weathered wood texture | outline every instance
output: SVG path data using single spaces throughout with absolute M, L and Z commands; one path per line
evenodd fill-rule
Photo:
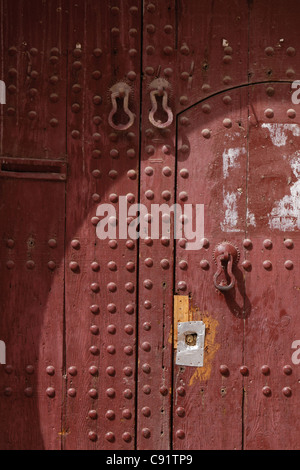
M 68 88 L 68 126 L 67 130 L 70 177 L 67 184 L 66 273 L 66 364 L 67 384 L 65 428 L 67 434 L 64 447 L 82 449 L 133 449 L 135 442 L 136 311 L 137 281 L 137 243 L 127 239 L 101 240 L 96 236 L 98 204 L 111 204 L 116 209 L 117 231 L 121 224 L 119 213 L 120 196 L 125 196 L 128 206 L 138 201 L 139 114 L 140 72 L 140 26 L 141 16 L 135 0 L 103 2 L 100 9 L 98 2 L 70 1 L 70 20 Z M 130 87 L 129 108 L 135 115 L 135 121 L 127 131 L 117 131 L 108 124 L 108 117 L 113 107 L 110 88 L 120 82 L 124 82 Z M 114 120 L 115 125 L 127 122 L 120 109 Z
M 30 2 L 18 0 L 14 2 L 0 1 L 1 21 L 0 47 L 1 63 L 1 78 L 5 81 L 7 89 L 6 105 L 1 106 L 0 155 L 5 157 L 7 173 L 4 177 L 1 159 L 1 275 L 1 293 L 0 338 L 6 343 L 8 364 L 0 366 L 0 412 L 1 420 L 0 449 L 61 449 L 61 437 L 63 346 L 64 262 L 65 210 L 65 184 L 58 168 L 54 170 L 44 159 L 64 160 L 66 155 L 66 39 L 65 14 L 59 1 L 48 2 L 38 1 Z M 55 181 L 50 182 L 52 170 L 56 172 Z M 37 165 L 32 159 L 41 160 L 40 169 Z
M 291 364 L 292 344 L 297 338 L 299 197 L 299 130 L 297 105 L 291 102 L 291 84 L 300 72 L 298 49 L 300 5 L 295 1 L 155 0 L 50 0 L 14 1 L 0 0 L 0 79 L 6 82 L 7 104 L 0 106 L 1 259 L 1 291 L 0 340 L 6 341 L 8 364 L 0 369 L 1 448 L 128 449 L 297 448 L 299 396 L 297 364 Z M 201 250 L 185 251 L 183 240 L 174 241 L 172 216 L 169 240 L 160 233 L 157 240 L 151 233 L 150 204 L 165 204 L 162 210 L 166 222 L 169 208 L 175 203 L 205 204 L 205 246 Z M 190 319 L 202 319 L 207 327 L 203 369 L 175 366 L 173 311 L 173 294 L 188 296 Z M 124 226 L 136 216 L 134 203 L 142 202 L 147 208 L 142 224 L 149 236 L 138 240 L 126 239 L 100 240 L 95 233 L 101 216 L 96 212 L 100 203 L 109 203 L 118 211 L 110 223 L 120 228 L 121 195 L 133 211 Z M 240 253 L 235 288 L 226 295 L 217 293 L 213 283 L 215 246 L 226 239 L 238 247 Z M 113 102 L 111 88 L 119 84 L 118 95 Z M 122 108 L 128 96 L 128 112 Z

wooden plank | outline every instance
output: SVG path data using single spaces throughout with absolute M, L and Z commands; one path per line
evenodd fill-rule
M 249 97 L 249 110 L 250 122 L 249 145 L 248 194 L 249 210 L 254 216 L 253 223 L 247 226 L 247 236 L 252 242 L 247 254 L 248 262 L 252 268 L 246 275 L 247 295 L 251 301 L 251 311 L 245 323 L 245 363 L 249 370 L 249 376 L 245 378 L 244 440 L 246 449 L 298 449 L 299 418 L 298 366 L 292 363 L 292 343 L 300 337 L 298 317 L 299 293 L 299 267 L 297 261 L 299 254 L 299 220 L 296 201 L 293 195 L 298 185 L 299 175 L 298 169 L 299 161 L 298 151 L 299 137 L 295 129 L 299 129 L 299 117 L 288 117 L 287 112 L 291 107 L 290 96 L 291 92 L 290 84 L 269 84 L 253 86 Z M 275 93 L 270 97 L 266 91 L 271 85 Z M 268 109 L 273 109 L 274 117 L 269 117 Z
M 139 340 L 137 434 L 137 449 L 169 449 L 171 444 L 171 401 L 172 341 L 168 341 L 172 334 L 173 294 L 173 249 L 174 243 L 172 235 L 173 223 L 171 223 L 170 239 L 163 238 L 161 231 L 158 239 L 149 233 L 148 237 L 140 240 L 139 297 Z M 155 2 L 147 0 L 144 4 L 143 53 L 142 112 L 140 201 L 150 213 L 152 204 L 166 204 L 163 213 L 167 213 L 167 208 L 174 203 L 175 171 L 175 120 L 166 128 L 158 128 L 148 120 L 152 106 L 150 95 L 152 82 L 157 78 L 165 79 L 171 86 L 171 90 L 167 85 L 165 89 L 168 94 L 167 105 L 174 112 L 174 95 L 171 91 L 176 89 L 175 54 L 176 40 L 175 1 Z M 160 107 L 154 117 L 158 122 L 167 123 L 166 114 Z
M 67 404 L 65 420 L 65 449 L 86 449 L 133 450 L 135 443 L 136 298 L 137 258 L 137 243 L 129 239 L 99 239 L 96 234 L 97 218 L 97 209 L 100 203 L 107 203 L 116 209 L 116 216 L 119 220 L 119 203 L 121 196 L 125 197 L 130 205 L 138 201 L 139 111 L 141 10 L 138 2 L 134 0 L 97 2 L 96 1 L 69 1 L 70 22 L 69 37 L 68 150 L 70 173 L 67 189 L 66 316 L 66 346 Z M 132 127 L 127 130 L 114 130 L 107 120 L 113 108 L 110 88 L 119 82 L 125 82 L 130 87 L 129 108 L 136 116 Z M 127 123 L 119 110 L 113 124 Z
M 65 185 L 60 183 L 22 180 L 1 180 L 1 228 L 0 279 L 2 292 L 6 292 L 2 299 L 0 321 L 0 338 L 6 343 L 7 353 L 7 364 L 0 366 L 0 406 L 1 420 L 0 445 L 2 449 L 60 449 L 61 443 L 62 384 L 63 352 L 64 257 L 64 205 Z
M 0 321 L 0 335 L 7 347 L 7 366 L 0 366 L 1 449 L 61 449 L 61 437 L 63 346 L 64 263 L 65 184 L 57 181 L 42 181 L 19 178 L 15 180 L 1 177 L 1 234 L 0 275 L 2 298 Z M 66 126 L 66 58 L 65 53 L 66 13 L 60 0 L 45 2 L 40 0 L 11 2 L 0 0 L 0 53 L 1 59 L 0 74 L 6 85 L 6 105 L 1 105 L 0 142 L 0 155 L 18 162 L 18 158 L 39 159 L 40 165 L 46 168 L 45 159 L 64 161 L 66 150 L 65 130 Z M 49 99 L 53 93 L 56 99 Z
M 66 25 L 67 15 L 63 0 L 54 0 L 50 2 L 39 0 L 28 1 L 24 0 L 16 0 L 13 4 L 6 0 L 1 0 L 1 6 L 2 10 L 3 36 L 1 55 L 3 62 L 3 70 L 0 70 L 2 78 L 5 82 L 7 91 L 7 102 L 3 110 L 3 135 L 5 135 L 5 147 L 0 148 L 0 155 L 5 155 L 33 158 L 65 159 L 66 153 L 65 119 L 66 113 L 66 37 L 67 29 Z
M 209 119 L 202 109 L 202 102 L 181 115 L 183 125 L 178 126 L 178 163 L 177 198 L 184 212 L 185 201 L 191 204 L 204 204 L 205 224 L 205 241 L 203 249 L 187 251 L 184 244 L 178 239 L 176 249 L 176 291 L 180 294 L 189 293 L 193 320 L 202 320 L 206 327 L 206 332 L 203 368 L 185 367 L 174 366 L 173 386 L 174 390 L 173 425 L 174 439 L 173 444 L 175 449 L 242 449 L 242 406 L 243 400 L 242 377 L 239 370 L 243 363 L 243 342 L 245 287 L 240 264 L 233 270 L 236 280 L 235 288 L 224 295 L 214 287 L 213 277 L 217 269 L 214 258 L 215 247 L 226 239 L 241 251 L 244 234 L 246 198 L 247 138 L 248 89 L 239 88 L 228 93 L 219 94 L 205 101 L 210 107 Z M 223 100 L 224 96 L 230 96 L 230 104 L 225 104 Z M 233 208 L 228 203 L 229 197 L 234 200 Z M 230 125 L 223 119 L 225 114 L 230 121 Z M 214 415 L 214 423 L 210 422 Z

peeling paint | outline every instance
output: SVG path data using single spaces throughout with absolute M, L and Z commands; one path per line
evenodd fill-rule
M 291 131 L 293 136 L 300 136 L 300 127 L 296 124 L 290 124 L 268 123 L 263 123 L 261 128 L 267 128 L 269 131 L 271 140 L 272 140 L 273 145 L 280 147 L 286 145 L 287 140 L 288 136 L 286 131 Z
M 189 386 L 191 386 L 198 380 L 201 382 L 209 380 L 211 373 L 212 369 L 212 365 L 215 355 L 220 348 L 220 344 L 216 343 L 216 333 L 219 322 L 211 316 L 208 311 L 201 312 L 195 311 L 193 318 L 196 320 L 201 320 L 205 323 L 206 329 L 205 341 L 204 348 L 204 363 L 203 367 L 196 368 L 196 369 L 189 382 Z
M 290 195 L 285 195 L 281 200 L 277 201 L 269 216 L 269 224 L 270 228 L 285 231 L 293 231 L 300 228 L 300 151 L 296 151 L 290 163 L 291 168 L 297 180 L 297 181 L 290 186 Z
M 237 202 L 238 197 L 240 196 L 240 192 L 234 193 L 236 192 L 228 192 L 224 194 L 224 200 L 223 202 L 225 211 L 223 224 L 221 221 L 220 225 L 223 232 L 237 232 L 241 231 L 237 228 L 238 219 Z
M 251 225 L 254 227 L 256 227 L 256 222 L 255 215 L 247 209 L 247 224 L 248 226 Z
M 232 168 L 239 168 L 241 164 L 237 160 L 240 155 L 240 154 L 244 154 L 246 153 L 246 149 L 245 148 L 241 148 L 237 147 L 239 148 L 228 148 L 230 149 L 224 151 L 223 154 L 223 176 L 225 180 L 229 175 L 229 169 Z

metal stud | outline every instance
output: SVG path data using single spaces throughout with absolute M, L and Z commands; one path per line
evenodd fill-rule
M 204 138 L 209 139 L 211 136 L 211 131 L 208 129 L 203 129 L 201 133 Z
M 68 373 L 72 376 L 76 376 L 78 372 L 76 367 L 74 366 L 72 366 L 68 368 Z
M 245 239 L 243 242 L 243 246 L 247 249 L 248 249 L 248 250 L 252 248 L 252 241 L 249 239 Z
M 123 369 L 124 376 L 125 375 L 127 377 L 131 377 L 133 374 L 133 369 L 131 367 L 127 366 Z
M 90 419 L 95 420 L 98 418 L 98 414 L 96 410 L 90 410 L 88 414 L 88 415 Z
M 272 56 L 274 53 L 274 49 L 271 47 L 266 47 L 265 50 L 265 54 L 268 56 Z
M 271 270 L 272 268 L 272 264 L 270 260 L 267 260 L 263 261 L 263 267 L 267 270 Z
M 232 127 L 232 123 L 231 119 L 227 118 L 226 117 L 223 121 L 223 126 L 227 128 L 231 128 Z
M 232 100 L 230 96 L 229 95 L 225 95 L 227 96 L 224 96 L 223 101 L 223 103 L 229 105 L 227 104 L 231 104 Z
M 149 374 L 151 371 L 151 366 L 147 363 L 146 363 L 142 365 L 142 370 L 144 373 Z
M 284 374 L 289 375 L 293 374 L 292 373 L 292 367 L 289 365 L 285 365 L 283 368 L 283 370 Z
M 272 118 L 274 117 L 274 113 L 273 109 L 269 108 L 267 109 L 266 109 L 264 113 L 267 118 Z
M 287 116 L 292 119 L 294 119 L 296 116 L 296 111 L 293 109 L 288 109 L 287 112 Z
M 240 368 L 240 372 L 243 376 L 247 376 L 249 373 L 249 371 L 247 367 L 245 366 L 241 366 Z
M 204 259 L 200 261 L 200 267 L 204 270 L 208 270 L 209 268 L 209 262 L 206 260 Z
M 225 55 L 223 58 L 223 63 L 226 64 L 230 64 L 232 60 L 232 56 L 228 55 Z
M 13 391 L 11 387 L 6 387 L 4 390 L 4 394 L 7 398 L 8 397 L 12 396 Z
M 144 385 L 142 389 L 144 394 L 149 395 L 151 392 L 151 387 L 148 385 Z
M 293 78 L 295 76 L 295 72 L 294 69 L 290 68 L 288 70 L 287 68 L 286 75 L 288 78 Z
M 106 350 L 109 354 L 114 355 L 116 352 L 116 350 L 114 346 L 112 345 L 108 345 L 110 346 L 107 346 Z
M 142 436 L 147 439 L 149 439 L 151 436 L 151 432 L 149 428 L 143 428 L 142 431 Z
M 242 264 L 243 269 L 247 271 L 250 271 L 252 266 L 250 261 L 248 260 L 244 260 Z
M 189 176 L 189 170 L 184 168 L 180 170 L 180 176 L 185 179 L 187 179 Z
M 128 443 L 131 442 L 132 438 L 131 434 L 128 432 L 124 432 L 122 435 L 122 439 L 126 442 Z
M 151 415 L 151 409 L 148 407 L 143 407 L 141 411 L 142 411 L 143 416 L 148 417 L 152 416 Z
M 292 395 L 292 391 L 290 387 L 285 387 L 282 389 L 282 393 L 287 397 L 290 397 Z
M 294 265 L 292 261 L 290 260 L 286 260 L 288 261 L 285 261 L 284 265 L 286 269 L 291 270 L 293 269 Z
M 185 396 L 186 392 L 184 388 L 184 387 L 181 386 L 177 388 L 177 394 L 182 397 Z
M 221 375 L 225 376 L 229 376 L 229 368 L 225 365 L 221 365 L 219 369 L 221 374 Z
M 149 342 L 143 342 L 141 348 L 142 346 L 142 349 L 146 352 L 150 352 L 151 350 L 151 346 Z
M 263 394 L 268 397 L 271 396 L 272 392 L 271 393 L 271 388 L 268 386 L 264 386 L 262 390 Z
M 125 346 L 124 351 L 124 353 L 128 356 L 132 356 L 133 354 L 133 348 L 130 346 Z
M 270 373 L 270 370 L 269 366 L 265 365 L 264 364 L 261 368 L 261 370 L 262 374 L 267 375 L 271 374 Z
M 176 412 L 177 416 L 182 417 L 186 416 L 185 415 L 185 409 L 182 407 L 178 407 L 176 410 Z
M 72 388 L 68 389 L 68 396 L 72 398 L 75 398 L 76 396 L 76 390 L 75 388 Z
M 99 314 L 100 310 L 99 306 L 96 304 L 94 304 L 90 306 L 90 310 L 93 314 L 97 315 L 95 314 Z
M 48 387 L 46 391 L 47 396 L 50 398 L 54 398 L 55 396 L 55 389 L 52 387 Z
M 88 434 L 89 439 L 94 442 L 97 441 L 98 437 L 97 433 L 93 431 L 90 431 Z
M 91 335 L 92 334 L 96 336 L 99 335 L 99 331 L 100 331 L 98 326 L 96 325 L 91 325 L 90 328 Z
M 184 439 L 185 437 L 185 433 L 184 431 L 180 429 L 181 430 L 177 430 L 176 433 L 176 437 L 180 439 Z
M 32 375 L 34 372 L 34 367 L 31 365 L 26 366 L 26 370 L 25 368 L 27 374 L 30 375 Z
M 295 56 L 296 52 L 295 48 L 293 47 L 288 47 L 286 51 L 287 55 L 289 55 L 291 57 Z
M 132 391 L 129 389 L 125 389 L 127 390 L 124 390 L 123 394 L 124 398 L 128 399 L 132 399 L 133 395 Z
M 179 98 L 180 105 L 181 104 L 183 106 L 187 105 L 189 100 L 187 96 L 183 95 Z
M 112 388 L 110 388 L 106 390 L 106 395 L 110 398 L 114 398 L 116 393 L 114 389 Z
M 98 347 L 96 346 L 91 346 L 89 349 L 89 351 L 92 355 L 97 356 L 100 354 L 100 351 Z
M 98 283 L 92 283 L 90 287 L 91 289 L 94 293 L 98 293 L 100 291 L 100 287 Z
M 105 439 L 110 442 L 112 443 L 115 442 L 115 436 L 113 432 L 109 432 L 105 434 Z
M 46 373 L 50 376 L 54 376 L 55 374 L 55 368 L 52 366 L 48 366 L 46 369 Z
M 271 249 L 273 245 L 271 240 L 269 239 L 265 239 L 263 243 L 263 246 L 267 249 Z
M 155 26 L 152 24 L 148 24 L 146 27 L 147 32 L 150 34 L 154 34 L 156 30 Z
M 91 398 L 96 399 L 98 397 L 98 393 L 96 389 L 95 388 L 91 388 L 93 389 L 90 389 L 88 393 Z
M 182 291 L 185 291 L 187 289 L 187 285 L 185 281 L 182 281 L 178 282 L 178 289 Z
M 90 375 L 95 376 L 99 375 L 98 374 L 98 368 L 95 366 L 91 366 L 89 369 L 89 371 Z
M 111 421 L 115 419 L 115 412 L 112 410 L 108 410 L 105 415 L 106 419 L 110 420 Z

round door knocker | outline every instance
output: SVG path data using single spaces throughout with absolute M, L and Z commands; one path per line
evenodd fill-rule
M 124 82 L 120 82 L 110 87 L 111 95 L 112 109 L 109 115 L 108 120 L 109 124 L 113 129 L 123 131 L 129 129 L 133 125 L 135 117 L 134 113 L 131 112 L 129 108 L 129 97 L 131 90 L 130 86 Z M 116 114 L 118 110 L 118 106 L 117 99 L 122 100 L 124 113 L 128 116 L 128 121 L 125 125 L 121 123 L 117 124 L 112 120 Z
M 169 127 L 173 121 L 173 114 L 171 109 L 168 105 L 168 99 L 169 97 L 168 92 L 170 92 L 170 85 L 164 78 L 159 78 L 150 83 L 150 98 L 152 107 L 149 116 L 149 120 L 153 126 L 163 129 Z M 167 116 L 167 120 L 163 123 L 160 119 L 156 120 L 154 117 L 158 110 L 158 106 L 159 98 L 161 98 L 161 106 L 162 110 Z
M 234 287 L 235 283 L 235 278 L 232 272 L 233 265 L 237 265 L 239 260 L 240 254 L 237 248 L 232 244 L 226 241 L 224 241 L 216 246 L 213 253 L 213 257 L 217 266 L 217 271 L 214 276 L 214 284 L 217 289 L 222 292 L 226 292 L 230 290 Z M 225 281 L 218 282 L 218 278 L 224 271 L 225 276 L 229 278 L 229 283 L 226 284 Z

